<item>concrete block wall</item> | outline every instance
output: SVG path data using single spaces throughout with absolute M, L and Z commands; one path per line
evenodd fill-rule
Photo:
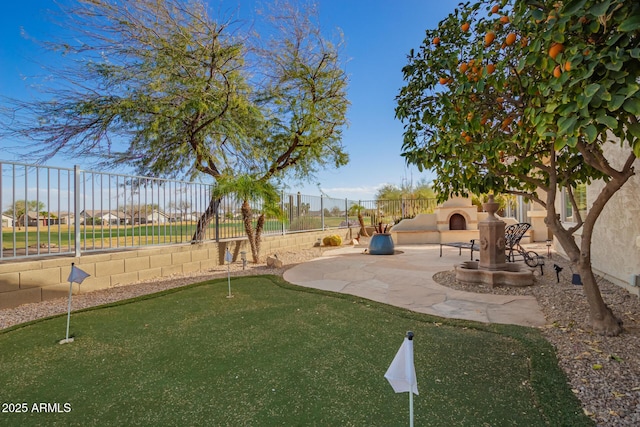
M 229 240 L 229 241 L 160 246 L 82 255 L 81 257 L 62 257 L 21 260 L 0 263 L 0 309 L 67 296 L 69 291 L 68 279 L 72 263 L 90 275 L 81 285 L 73 284 L 73 294 L 84 293 L 173 275 L 209 270 L 219 265 L 223 265 L 225 252 L 228 247 L 235 260 L 240 260 L 240 251 L 246 251 L 248 259 L 252 260 L 247 239 Z M 261 256 L 263 260 L 269 255 L 280 252 L 287 252 L 310 248 L 320 239 L 331 234 L 339 234 L 347 243 L 350 237 L 349 230 L 341 229 L 263 237 L 261 247 Z

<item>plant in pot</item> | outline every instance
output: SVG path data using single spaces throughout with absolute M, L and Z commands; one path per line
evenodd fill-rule
M 373 255 L 394 255 L 394 243 L 391 234 L 387 232 L 389 227 L 388 225 L 384 225 L 380 222 L 375 228 L 376 232 L 371 238 L 369 245 L 369 253 Z

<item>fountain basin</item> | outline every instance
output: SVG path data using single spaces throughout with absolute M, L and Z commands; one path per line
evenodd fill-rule
M 519 264 L 511 263 L 507 263 L 504 270 L 488 270 L 478 268 L 478 262 L 474 261 L 467 261 L 454 267 L 457 281 L 467 284 L 485 284 L 492 287 L 499 286 L 524 287 L 533 285 L 534 281 L 533 271 Z

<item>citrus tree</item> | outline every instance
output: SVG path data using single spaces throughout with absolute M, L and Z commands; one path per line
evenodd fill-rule
M 590 309 L 590 321 L 595 332 L 614 336 L 622 331 L 621 322 L 603 301 L 591 267 L 592 228 L 606 204 L 635 172 L 633 165 L 640 152 L 640 87 L 638 79 L 640 68 L 640 6 L 637 2 L 606 0 L 504 1 L 463 3 L 435 28 L 426 31 L 426 38 L 418 50 L 411 51 L 403 71 L 406 83 L 397 97 L 396 116 L 404 122 L 403 154 L 407 162 L 437 172 L 434 188 L 440 199 L 444 199 L 453 194 L 509 193 L 522 195 L 547 209 L 546 222 L 581 276 Z M 578 186 L 599 179 L 606 183 L 590 204 L 588 215 L 580 215 L 574 191 Z M 575 223 L 569 224 L 561 222 L 557 197 L 564 190 L 574 209 Z M 615 164 L 604 155 L 606 145 L 618 144 L 627 158 Z M 581 228 L 581 240 L 574 235 Z

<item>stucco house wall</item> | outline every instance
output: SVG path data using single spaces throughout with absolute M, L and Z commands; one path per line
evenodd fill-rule
M 640 160 L 635 160 L 634 165 L 636 173 L 609 201 L 595 224 L 592 242 L 592 266 L 595 272 L 603 276 L 608 280 L 627 289 L 632 293 L 640 296 L 640 288 L 637 283 L 640 279 Z M 604 153 L 614 167 L 620 167 L 628 155 L 628 149 L 622 149 L 618 143 L 609 143 L 604 146 Z M 604 186 L 602 180 L 587 185 L 587 206 L 590 207 Z M 576 235 L 576 241 L 580 243 L 580 230 Z M 562 248 L 557 247 L 558 252 L 563 253 Z
M 640 160 L 635 160 L 634 165 L 636 173 L 610 200 L 597 221 L 594 231 L 592 247 L 592 264 L 593 268 L 605 274 L 609 280 L 614 279 L 619 285 L 632 287 L 633 292 L 640 295 L 640 289 L 634 286 L 635 282 L 635 275 L 640 275 Z M 619 167 L 626 158 L 626 154 L 618 144 L 612 143 L 605 145 L 605 153 L 614 167 Z M 605 184 L 596 181 L 587 187 L 587 201 L 589 207 Z

